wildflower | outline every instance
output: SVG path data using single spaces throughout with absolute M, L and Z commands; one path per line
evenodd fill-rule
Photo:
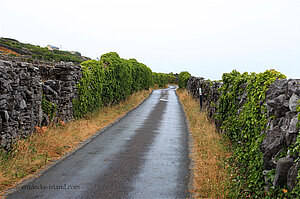
M 287 193 L 287 190 L 285 189 L 281 190 L 285 193 Z

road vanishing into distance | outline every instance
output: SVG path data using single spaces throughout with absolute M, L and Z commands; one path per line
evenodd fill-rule
M 8 195 L 7 198 L 89 198 L 91 199 L 102 198 L 108 199 L 113 198 L 185 198 L 189 197 L 188 191 L 189 173 L 188 142 L 188 128 L 185 121 L 185 117 L 178 98 L 175 92 L 176 86 L 171 86 L 166 89 L 155 90 L 142 104 L 116 123 L 97 136 L 90 142 L 66 158 L 62 161 L 46 170 L 42 175 Z

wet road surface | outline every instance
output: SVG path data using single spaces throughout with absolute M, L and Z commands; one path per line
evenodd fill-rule
M 174 85 L 167 89 L 155 90 L 146 101 L 115 124 L 106 130 L 83 147 L 59 163 L 44 172 L 41 177 L 37 178 L 6 197 L 8 198 L 89 198 L 93 199 L 98 198 L 188 198 L 188 192 L 187 191 L 189 171 L 188 146 L 188 132 L 183 111 L 176 95 Z

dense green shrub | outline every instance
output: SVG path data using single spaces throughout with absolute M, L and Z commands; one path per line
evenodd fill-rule
M 147 90 L 151 84 L 152 86 L 152 70 L 145 65 L 141 63 L 137 62 L 137 60 L 133 59 L 129 59 L 127 63 L 131 69 L 132 78 L 133 78 L 132 88 L 132 92 L 134 92 L 142 90 L 146 88 Z
M 168 74 L 168 83 L 173 84 L 178 84 L 177 79 L 178 74 L 173 74 L 172 72 Z
M 163 87 L 166 86 L 167 83 L 168 85 L 169 81 L 169 76 L 168 74 L 160 73 L 153 72 L 153 84 L 155 84 L 159 86 L 159 87 Z
M 179 88 L 186 88 L 188 80 L 191 75 L 191 74 L 185 71 L 186 72 L 181 72 L 178 76 L 178 80 Z
M 266 112 L 262 102 L 265 100 L 265 93 L 273 82 L 277 79 L 286 77 L 282 74 L 273 70 L 269 70 L 265 72 L 257 74 L 253 73 L 250 74 L 246 73 L 241 74 L 237 71 L 233 71 L 230 73 L 226 73 L 222 76 L 223 84 L 220 90 L 221 94 L 215 119 L 221 124 L 222 131 L 232 140 L 234 153 L 229 162 L 236 164 L 231 167 L 232 178 L 231 190 L 235 190 L 235 192 L 230 192 L 228 196 L 242 198 L 249 197 L 257 198 L 266 197 L 264 190 L 265 185 L 262 172 L 263 155 L 259 148 L 264 136 L 260 134 L 265 127 L 267 119 L 266 114 L 262 114 L 262 112 Z M 245 103 L 240 108 L 239 104 L 240 100 L 237 96 L 241 96 L 244 92 L 247 93 Z
M 126 61 L 120 58 L 118 54 L 114 52 L 110 53 L 108 53 L 101 56 L 100 63 L 104 68 L 105 73 L 104 78 L 104 85 L 102 93 L 103 93 L 102 98 L 104 104 L 109 104 L 123 100 L 128 97 L 131 93 L 131 88 L 133 81 L 130 68 Z
M 84 62 L 81 64 L 82 68 L 82 77 L 80 82 L 77 86 L 78 98 L 73 101 L 74 111 L 75 118 L 76 117 L 82 117 L 87 113 L 92 111 L 100 107 L 103 103 L 102 96 L 102 92 L 104 84 L 104 76 L 105 72 L 103 66 L 99 64 L 101 63 L 99 61 L 91 60 Z
M 83 117 L 86 113 L 91 112 L 104 105 L 113 104 L 126 99 L 131 94 L 138 91 L 149 88 L 152 84 L 152 70 L 143 64 L 138 62 L 134 59 L 127 60 L 120 58 L 118 54 L 114 52 L 113 52 L 102 55 L 100 61 L 90 60 L 82 63 L 82 78 L 80 82 L 77 86 L 78 90 L 78 98 L 74 100 L 73 104 L 74 106 L 74 113 L 75 117 Z

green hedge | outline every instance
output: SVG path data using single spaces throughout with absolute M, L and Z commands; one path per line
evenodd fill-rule
M 91 112 L 104 105 L 113 104 L 126 99 L 130 94 L 144 89 L 148 89 L 152 84 L 152 70 L 143 64 L 138 62 L 134 59 L 127 60 L 120 58 L 118 54 L 114 52 L 113 52 L 102 55 L 100 61 L 91 60 L 81 63 L 82 69 L 82 78 L 80 82 L 77 86 L 78 90 L 78 98 L 73 101 L 74 109 L 74 115 L 76 118 L 83 117 L 86 113 Z
M 153 84 L 155 84 L 159 86 L 159 87 L 163 87 L 166 86 L 167 83 L 168 85 L 169 81 L 169 74 L 159 73 L 153 72 Z
M 141 63 L 137 62 L 137 60 L 133 59 L 129 59 L 127 63 L 128 63 L 129 67 L 131 67 L 132 71 L 131 71 L 134 82 L 132 84 L 132 91 L 134 92 L 142 90 L 146 88 L 147 90 L 149 87 L 149 85 L 152 85 L 152 72 L 150 68 L 149 68 L 145 65 Z
M 188 80 L 191 75 L 191 74 L 185 71 L 183 72 L 181 72 L 178 76 L 178 82 L 179 88 L 186 88 Z
M 176 76 L 178 76 L 178 74 L 173 74 L 172 72 L 168 74 L 168 83 L 173 84 L 178 84 Z

